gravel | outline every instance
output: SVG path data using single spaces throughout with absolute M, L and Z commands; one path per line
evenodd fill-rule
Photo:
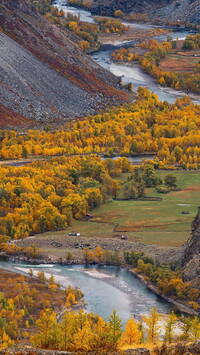
M 0 37 L 0 87 L 1 91 L 0 102 L 21 114 L 38 121 L 50 121 L 56 117 L 63 118 L 72 118 L 78 116 L 82 116 L 94 113 L 94 109 L 92 107 L 97 97 L 92 96 L 82 89 L 76 86 L 47 65 L 43 63 L 27 50 L 18 44 L 6 35 L 1 32 Z

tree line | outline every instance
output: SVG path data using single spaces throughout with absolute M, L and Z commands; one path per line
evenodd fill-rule
M 69 121 L 61 130 L 53 131 L 48 125 L 45 131 L 30 130 L 26 133 L 22 135 L 12 131 L 0 131 L 0 155 L 1 159 L 15 159 L 31 157 L 46 157 L 58 155 L 88 154 L 92 153 L 105 154 L 108 156 L 119 155 L 124 155 L 126 156 L 151 152 L 157 154 L 154 163 L 155 168 L 167 168 L 172 169 L 179 167 L 186 169 L 198 169 L 200 161 L 200 135 L 199 131 L 200 117 L 200 106 L 192 103 L 189 97 L 184 97 L 176 100 L 175 104 L 170 104 L 166 101 L 160 102 L 155 94 L 151 93 L 147 88 L 139 88 L 137 94 L 136 102 L 119 107 L 114 107 L 105 112 L 94 116 L 90 116 L 80 121 Z
M 60 324 L 56 320 L 56 313 L 49 309 L 42 312 L 40 317 L 36 323 L 38 327 L 39 332 L 30 338 L 32 343 L 35 347 L 81 352 L 89 352 L 97 354 L 114 353 L 126 347 L 136 346 L 147 343 L 154 344 L 159 340 L 161 331 L 164 333 L 164 339 L 165 343 L 169 344 L 178 340 L 191 340 L 195 341 L 199 338 L 200 326 L 198 317 L 184 319 L 181 326 L 179 325 L 181 329 L 180 335 L 176 337 L 175 332 L 179 319 L 173 312 L 169 315 L 164 317 L 164 324 L 161 325 L 162 316 L 158 313 L 156 308 L 152 308 L 149 316 L 143 316 L 140 322 L 136 321 L 133 317 L 128 320 L 123 330 L 121 319 L 114 309 L 106 322 L 101 316 L 90 313 L 86 313 L 81 310 L 77 313 L 66 312 Z
M 191 287 L 190 282 L 184 282 L 182 278 L 181 271 L 177 268 L 173 270 L 169 265 L 163 264 L 156 262 L 151 258 L 147 256 L 142 253 L 132 251 L 130 252 L 124 252 L 124 258 L 126 263 L 134 267 L 137 273 L 142 274 L 147 282 L 149 281 L 158 288 L 159 291 L 166 296 L 183 301 L 189 302 L 190 306 L 197 310 L 199 307 L 197 302 L 200 295 L 198 289 Z
M 35 252 L 32 249 L 28 250 L 19 250 L 15 244 L 8 244 L 7 242 L 12 239 L 16 239 L 25 238 L 34 233 L 42 233 L 47 231 L 63 229 L 72 224 L 74 219 L 78 220 L 86 216 L 88 212 L 107 202 L 110 198 L 117 199 L 137 199 L 145 196 L 146 188 L 153 187 L 157 187 L 158 192 L 169 192 L 172 188 L 176 187 L 176 177 L 170 173 L 166 175 L 164 181 L 159 178 L 152 164 L 144 164 L 140 167 L 136 166 L 134 168 L 126 157 L 122 157 L 115 160 L 109 158 L 102 161 L 99 156 L 58 157 L 45 161 L 37 161 L 29 165 L 18 167 L 0 166 L 0 176 L 2 183 L 0 190 L 0 250 L 8 252 L 12 254 L 22 252 L 28 255 Z M 128 173 L 127 177 L 122 183 L 120 180 L 121 176 Z
M 33 163 L 29 166 L 17 167 L 0 167 L 0 178 L 2 182 L 0 190 L 0 230 L 1 240 L 5 243 L 5 236 L 15 239 L 24 238 L 33 233 L 42 233 L 49 230 L 59 230 L 71 225 L 73 219 L 79 219 L 83 217 L 91 210 L 99 206 L 110 198 L 115 198 L 120 188 L 120 181 L 116 178 L 126 172 L 130 172 L 134 169 L 127 158 L 120 158 L 112 162 L 112 168 L 106 161 L 101 161 L 100 157 L 96 156 L 79 156 L 75 157 L 64 157 L 54 158 L 48 161 L 38 161 Z

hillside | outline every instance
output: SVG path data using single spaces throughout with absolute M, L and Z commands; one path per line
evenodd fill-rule
M 175 0 L 137 0 L 94 0 L 92 10 L 93 14 L 104 15 L 113 15 L 115 10 L 121 9 L 120 10 L 127 14 L 132 13 L 144 13 L 148 14 L 149 18 L 152 19 L 159 18 L 166 21 L 170 20 L 171 22 L 182 21 L 184 22 L 189 21 L 192 23 L 200 24 L 200 0 L 183 0 L 179 1 Z
M 35 120 L 52 121 L 56 118 L 77 117 L 83 116 L 89 113 L 93 113 L 99 108 L 126 100 L 126 94 L 119 90 L 118 80 L 115 76 L 103 69 L 91 59 L 83 53 L 81 49 L 69 39 L 73 37 L 67 30 L 63 31 L 53 25 L 40 15 L 28 4 L 28 0 L 0 0 L 0 27 L 2 31 L 0 35 L 0 50 L 1 54 L 0 63 L 1 89 L 2 94 L 0 102 L 6 107 L 15 111 L 19 114 Z M 4 125 L 1 116 L 1 127 Z M 7 123 L 5 118 L 5 127 Z
M 197 287 L 200 288 L 200 209 L 199 207 L 197 215 L 194 220 L 192 224 L 192 233 L 187 243 L 182 261 L 184 272 L 184 274 L 185 280 L 190 281 Z
M 0 104 L 0 129 L 4 129 L 5 127 L 5 121 L 6 123 L 6 127 L 10 127 L 11 129 L 15 129 L 19 128 L 20 129 L 21 127 L 29 129 L 32 128 L 36 128 L 38 127 L 38 123 L 31 119 L 20 114 L 10 108 L 5 106 L 2 104 Z

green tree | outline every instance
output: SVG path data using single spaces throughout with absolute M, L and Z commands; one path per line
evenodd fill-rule
M 169 343 L 171 343 L 172 342 L 173 334 L 174 329 L 176 324 L 177 318 L 177 317 L 173 311 L 167 318 L 165 325 L 165 340 Z
M 185 50 L 191 50 L 195 49 L 195 42 L 191 40 L 187 39 L 186 39 L 183 44 L 182 48 Z
M 22 149 L 22 156 L 23 158 L 27 158 L 28 156 L 28 152 L 25 146 L 23 146 Z
M 122 331 L 122 327 L 121 320 L 118 315 L 116 311 L 117 310 L 113 310 L 112 314 L 109 316 L 108 320 L 110 328 L 109 327 L 111 335 L 111 336 L 115 344 L 118 341 L 121 335 Z
M 145 165 L 144 167 L 144 171 L 143 176 L 146 188 L 147 187 L 156 187 L 159 183 L 160 182 L 159 179 L 155 174 L 154 167 L 151 165 Z
M 165 185 L 169 187 L 169 188 L 173 188 L 174 186 L 174 189 L 177 185 L 176 183 L 177 179 L 176 176 L 172 175 L 173 174 L 169 174 L 165 176 L 164 181 Z
M 200 322 L 198 317 L 194 317 L 191 322 L 190 332 L 190 336 L 191 340 L 196 342 L 199 338 L 200 340 Z

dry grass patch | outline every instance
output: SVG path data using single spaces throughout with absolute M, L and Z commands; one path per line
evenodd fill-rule
M 166 71 L 185 72 L 194 72 L 195 66 L 198 62 L 199 58 L 197 57 L 193 57 L 192 55 L 188 55 L 187 53 L 182 54 L 179 53 L 175 54 L 170 54 L 164 59 L 160 62 L 159 67 L 162 71 Z M 199 53 L 200 55 L 200 50 Z

